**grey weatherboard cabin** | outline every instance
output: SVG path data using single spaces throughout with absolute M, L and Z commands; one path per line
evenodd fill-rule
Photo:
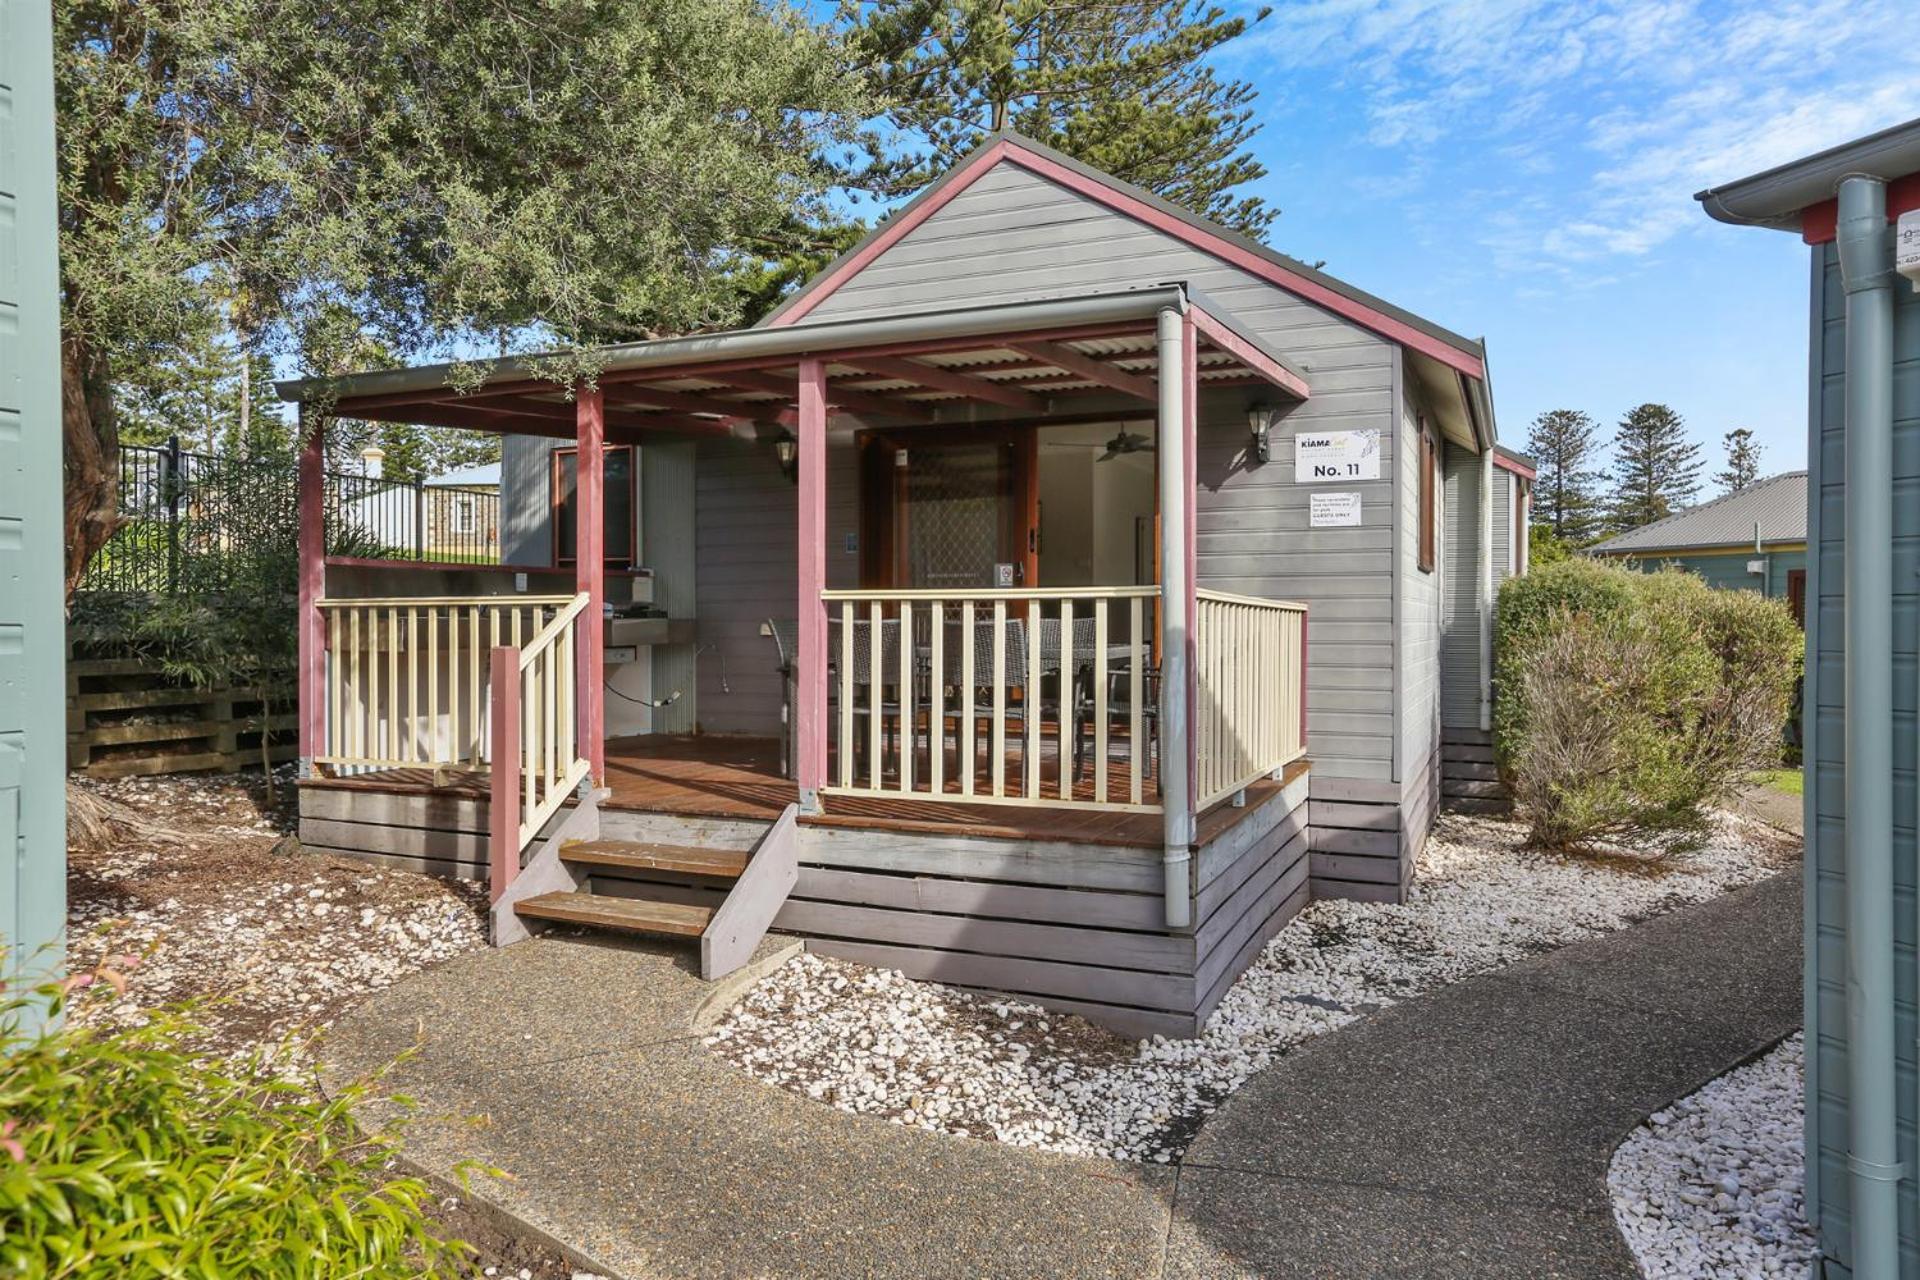
M 997 134 L 754 328 L 605 348 L 594 386 L 543 381 L 537 356 L 500 361 L 478 391 L 455 392 L 438 366 L 282 387 L 290 400 L 333 398 L 334 416 L 454 426 L 503 434 L 500 567 L 330 557 L 321 415 L 308 411 L 303 508 L 302 843 L 491 879 L 502 941 L 550 919 L 699 937 L 705 967 L 722 970 L 768 926 L 801 934 L 818 950 L 960 985 L 1011 992 L 1134 1031 L 1192 1034 L 1261 945 L 1315 895 L 1400 901 L 1443 793 L 1486 799 L 1492 592 L 1525 564 L 1528 460 L 1498 449 L 1483 346 L 1016 135 Z
M 1916 1072 L 1916 694 L 1916 576 L 1920 564 L 1920 294 L 1895 271 L 1896 218 L 1903 259 L 1920 260 L 1920 119 L 1699 194 L 1707 213 L 1724 222 L 1796 232 L 1809 247 L 1809 335 L 1805 715 L 1806 1206 L 1822 1247 L 1815 1275 L 1873 1280 L 1920 1277 L 1920 1154 L 1915 1144 L 1920 1085 Z

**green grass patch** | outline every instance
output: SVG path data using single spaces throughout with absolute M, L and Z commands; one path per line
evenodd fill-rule
M 1797 768 L 1787 769 L 1767 770 L 1753 775 L 1756 784 L 1784 793 L 1798 796 L 1803 794 L 1803 784 L 1804 776 L 1802 770 Z

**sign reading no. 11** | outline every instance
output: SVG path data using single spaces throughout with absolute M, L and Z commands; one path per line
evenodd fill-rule
M 1302 432 L 1295 435 L 1295 479 L 1297 483 L 1345 482 L 1380 479 L 1380 432 L 1376 429 L 1333 432 Z

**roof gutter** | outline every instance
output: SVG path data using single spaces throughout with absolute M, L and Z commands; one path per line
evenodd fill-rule
M 1920 120 L 1912 120 L 1805 158 L 1730 183 L 1700 191 L 1695 196 L 1709 216 L 1725 223 L 1800 232 L 1802 211 L 1832 199 L 1842 179 L 1854 174 L 1888 181 L 1920 170 Z
M 966 309 L 892 315 L 876 318 L 738 330 L 601 347 L 600 373 L 684 366 L 722 360 L 798 358 L 829 355 L 858 347 L 1135 321 L 1150 321 L 1165 307 L 1186 308 L 1185 287 L 1167 284 L 1151 288 Z M 402 369 L 374 371 L 333 378 L 320 377 L 280 382 L 275 386 L 282 400 L 296 402 L 410 392 L 428 392 L 447 388 L 455 363 L 441 363 Z M 539 379 L 558 367 L 567 354 L 551 352 L 470 362 L 486 370 L 486 384 Z

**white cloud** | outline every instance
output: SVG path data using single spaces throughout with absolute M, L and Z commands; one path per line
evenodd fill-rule
M 1480 213 L 1486 244 L 1509 269 L 1550 269 L 1591 280 L 1597 261 L 1642 259 L 1703 223 L 1690 194 L 1920 114 L 1920 52 L 1910 0 L 1789 0 L 1785 3 L 1673 0 L 1307 0 L 1279 10 L 1256 30 L 1247 53 L 1286 73 L 1326 75 L 1365 111 L 1355 136 L 1380 149 L 1433 161 L 1430 194 Z

